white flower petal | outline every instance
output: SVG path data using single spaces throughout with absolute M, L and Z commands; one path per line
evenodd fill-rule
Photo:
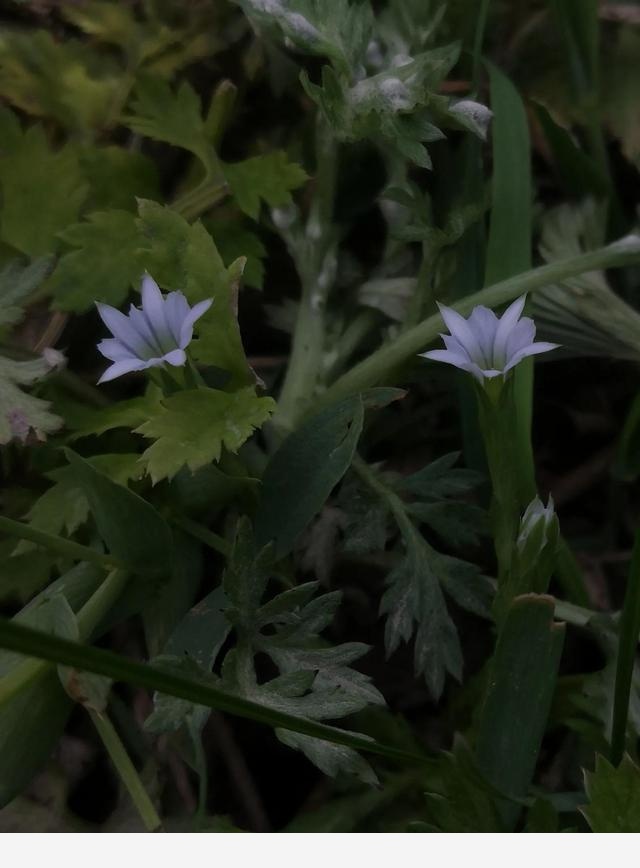
M 169 352 L 163 357 L 163 361 L 164 361 L 173 366 L 181 366 L 185 364 L 187 359 L 186 354 L 183 349 L 179 348 Z
M 514 355 L 512 359 L 510 359 L 504 370 L 505 373 L 509 371 L 525 358 L 534 355 L 550 351 L 559 347 L 561 345 L 547 342 L 536 342 L 524 348 Z
M 467 352 L 469 356 L 472 360 L 480 365 L 484 364 L 481 344 L 467 321 L 456 311 L 443 305 L 438 304 L 441 315 L 452 336 L 459 341 Z
M 506 350 L 508 338 L 516 324 L 524 308 L 526 301 L 526 295 L 523 295 L 512 303 L 506 310 L 499 320 L 495 335 L 494 341 L 493 352 L 494 364 L 499 367 L 504 366 L 507 360 Z
M 136 358 L 128 348 L 118 339 L 113 338 L 100 341 L 97 346 L 98 351 L 106 358 L 113 362 L 123 361 L 132 358 Z
M 177 346 L 179 345 L 181 329 L 182 324 L 190 312 L 190 307 L 183 293 L 176 291 L 168 294 L 165 303 L 165 314 L 168 326 Z
M 98 381 L 98 384 L 110 381 L 118 377 L 131 372 L 142 370 L 148 366 L 148 363 L 143 360 L 133 358 L 128 359 L 116 362 L 106 369 Z
M 508 362 L 517 353 L 535 341 L 536 328 L 532 318 L 524 317 L 516 323 L 508 337 L 506 343 L 506 357 L 505 361 Z
M 175 347 L 175 341 L 172 335 L 166 316 L 166 303 L 157 284 L 150 275 L 145 274 L 142 284 L 142 312 L 148 323 L 156 343 L 165 353 Z
M 208 299 L 199 302 L 191 309 L 181 325 L 179 347 L 185 349 L 191 341 L 193 334 L 193 327 L 196 321 L 209 309 L 213 302 L 213 299 Z
M 142 357 L 148 349 L 145 340 L 134 327 L 129 318 L 113 307 L 102 303 L 96 303 L 99 315 L 106 326 L 112 332 L 113 336 L 131 351 L 132 355 Z
M 479 342 L 485 363 L 489 365 L 493 363 L 493 348 L 495 336 L 498 324 L 498 319 L 494 312 L 485 306 L 480 305 L 475 307 L 467 321 L 474 334 Z

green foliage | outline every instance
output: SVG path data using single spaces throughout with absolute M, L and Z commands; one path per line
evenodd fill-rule
M 259 215 L 262 200 L 271 207 L 288 206 L 292 201 L 290 193 L 302 185 L 307 179 L 307 175 L 298 164 L 289 162 L 285 153 L 281 151 L 275 151 L 263 156 L 253 157 L 239 163 L 225 164 L 223 169 L 226 180 L 239 207 L 251 218 L 257 219 Z
M 51 472 L 48 476 L 55 484 L 50 488 L 33 503 L 26 517 L 33 526 L 45 532 L 55 535 L 65 534 L 71 536 L 85 523 L 89 516 L 90 510 L 89 502 L 72 467 L 66 466 Z M 129 481 L 140 477 L 142 470 L 138 460 L 139 455 L 123 454 L 101 454 L 90 459 L 91 465 L 120 485 L 126 485 Z M 19 550 L 24 551 L 29 544 L 22 543 Z
M 52 751 L 64 727 L 72 706 L 62 689 L 55 668 L 42 668 L 29 680 L 25 679 L 13 693 L 0 699 L 0 806 L 4 806 L 26 786 Z M 76 608 L 85 602 L 99 581 L 99 574 L 93 567 L 82 565 L 65 574 L 39 595 L 14 618 L 17 622 L 49 632 L 62 630 L 61 619 L 67 620 L 70 608 Z M 4 650 L 0 655 L 0 684 L 4 685 L 19 672 L 24 663 L 23 657 Z
M 202 118 L 200 101 L 191 87 L 185 80 L 174 94 L 166 82 L 159 78 L 147 76 L 139 80 L 132 104 L 133 114 L 125 118 L 127 125 L 136 132 L 149 138 L 162 141 L 189 151 L 199 159 L 207 176 L 212 173 L 216 165 L 215 153 L 208 138 L 204 122 Z
M 639 474 L 640 410 L 633 365 L 602 366 L 575 364 L 538 378 L 541 446 L 534 468 L 531 436 L 532 360 L 508 379 L 514 413 L 503 427 L 479 432 L 473 405 L 443 367 L 416 361 L 443 328 L 436 301 L 468 314 L 477 303 L 499 308 L 525 292 L 541 339 L 561 342 L 565 353 L 637 362 L 640 343 L 636 266 L 640 260 L 635 208 L 640 132 L 637 119 L 638 14 L 630 3 L 374 0 L 149 0 L 143 3 L 87 0 L 13 4 L 0 37 L 0 534 L 0 605 L 14 620 L 1 619 L 0 684 L 0 805 L 0 829 L 88 829 L 82 798 L 104 764 L 69 762 L 85 750 L 88 713 L 105 748 L 128 793 L 97 830 L 119 830 L 158 827 L 153 801 L 168 832 L 279 828 L 295 831 L 561 832 L 591 827 L 594 831 L 636 831 L 640 705 L 636 585 L 631 580 L 622 614 L 613 610 L 634 508 L 625 485 Z M 214 303 L 196 323 L 183 368 L 166 364 L 96 387 L 104 363 L 94 345 L 107 336 L 93 303 L 135 307 L 145 271 L 166 291 Z M 589 483 L 592 471 L 565 475 L 563 437 L 579 463 L 628 406 L 611 489 L 604 455 L 594 464 L 597 488 L 575 497 L 574 481 Z M 563 546 L 557 558 L 558 519 L 518 532 L 523 506 L 535 495 L 535 480 L 562 493 Z M 487 522 L 485 479 L 458 462 L 460 408 L 466 465 L 483 468 L 481 432 L 504 496 L 494 498 L 509 520 Z M 162 344 L 186 341 L 176 297 L 167 335 L 148 297 L 137 322 Z M 553 569 L 558 599 L 519 593 L 544 590 Z M 304 754 L 315 767 L 291 784 L 301 761 L 287 747 Z M 531 270 L 532 233 L 539 233 L 541 266 Z M 55 750 L 74 702 L 78 707 L 66 740 Z M 505 479 L 517 480 L 518 506 L 511 503 Z M 274 762 L 255 762 L 256 752 L 272 748 Z M 374 771 L 364 759 L 370 751 L 385 759 Z M 564 620 L 570 639 L 559 670 Z M 497 585 L 489 529 L 499 554 Z M 226 713 L 253 723 L 228 727 Z M 147 693 L 154 709 L 141 725 Z M 208 816 L 213 803 L 231 817 Z M 112 679 L 135 689 L 110 691 Z
M 48 285 L 59 309 L 70 311 L 83 311 L 95 300 L 118 306 L 126 299 L 132 285 L 139 281 L 142 271 L 139 249 L 140 239 L 133 215 L 125 211 L 112 210 L 90 214 L 85 222 L 71 225 L 58 236 L 67 244 L 78 249 L 68 252 L 61 257 Z
M 480 722 L 476 752 L 479 767 L 489 783 L 503 795 L 517 800 L 525 797 L 532 778 L 549 713 L 564 641 L 565 625 L 554 623 L 554 601 L 551 597 L 529 594 L 514 598 L 500 632 L 489 676 L 489 686 Z M 507 827 L 512 828 L 519 814 L 519 805 L 511 803 L 501 806 L 501 813 Z
M 0 356 L 0 444 L 5 444 L 14 438 L 25 442 L 32 431 L 38 440 L 46 440 L 46 435 L 60 429 L 63 420 L 50 411 L 48 402 L 22 391 L 22 387 L 32 385 L 45 377 L 51 370 L 51 366 L 45 358 L 40 358 L 29 361 L 16 361 Z
M 112 480 L 74 452 L 68 449 L 66 453 L 73 473 L 88 502 L 99 532 L 110 552 L 134 571 L 144 575 L 159 577 L 165 576 L 171 567 L 172 554 L 171 533 L 165 522 L 153 506 L 125 487 Z
M 55 151 L 50 148 L 42 127 L 36 124 L 20 134 L 0 158 L 0 185 L 2 190 L 3 204 L 0 227 L 0 235 L 4 241 L 22 252 L 32 256 L 40 256 L 52 253 L 59 245 L 55 238 L 60 230 L 76 220 L 88 192 L 76 150 L 70 143 Z
M 19 259 L 11 260 L 0 272 L 0 328 L 13 325 L 21 320 L 23 315 L 23 307 L 28 298 L 40 285 L 49 272 L 51 265 L 51 260 L 47 257 L 41 257 L 26 265 L 22 264 Z
M 256 396 L 254 388 L 250 387 L 231 393 L 210 389 L 197 389 L 177 393 L 161 401 L 153 415 L 135 431 L 156 440 L 141 457 L 154 483 L 165 478 L 172 478 L 185 464 L 192 472 L 220 458 L 223 448 L 235 453 L 252 433 L 266 421 L 275 406 L 272 398 Z
M 261 496 L 255 526 L 258 543 L 264 545 L 273 541 L 276 555 L 280 557 L 291 551 L 299 534 L 322 507 L 328 496 L 344 475 L 351 463 L 362 430 L 364 413 L 361 397 L 357 396 L 325 410 L 311 418 L 287 438 L 272 458 L 264 473 Z
M 473 832 L 495 833 L 505 831 L 497 807 L 495 794 L 483 778 L 467 745 L 458 738 L 451 753 L 442 753 L 426 795 L 427 803 L 427 820 L 431 831 L 450 833 Z
M 598 833 L 632 833 L 640 831 L 640 770 L 627 754 L 617 768 L 611 765 L 603 756 L 596 756 L 595 771 L 585 773 L 585 788 L 589 802 L 587 806 L 581 809 L 592 831 Z
M 362 482 L 344 503 L 348 515 L 345 533 L 347 550 L 360 552 L 375 551 L 383 547 L 391 535 L 390 522 L 395 522 L 401 538 L 396 562 L 386 578 L 387 588 L 380 604 L 380 613 L 386 616 L 385 643 L 388 655 L 393 654 L 402 642 L 408 642 L 414 634 L 414 663 L 416 674 L 423 674 L 432 696 L 439 698 L 444 688 L 446 675 L 450 674 L 459 681 L 462 677 L 462 655 L 456 627 L 447 609 L 444 592 L 460 606 L 482 617 L 488 617 L 492 593 L 490 585 L 473 564 L 439 553 L 420 533 L 416 521 L 429 524 L 436 533 L 449 543 L 473 542 L 486 526 L 486 515 L 474 505 L 447 500 L 449 496 L 462 494 L 478 484 L 476 473 L 452 467 L 458 456 L 453 452 L 407 477 L 380 475 L 361 465 L 355 466 Z M 419 499 L 406 505 L 398 496 L 409 492 Z
M 316 597 L 317 583 L 308 583 L 283 592 L 262 603 L 272 568 L 272 556 L 268 547 L 256 555 L 253 540 L 248 527 L 240 524 L 233 552 L 224 576 L 223 586 L 230 604 L 225 614 L 233 625 L 237 640 L 236 647 L 225 656 L 222 672 L 223 683 L 226 689 L 270 707 L 315 720 L 334 720 L 360 710 L 370 704 L 384 704 L 383 698 L 366 676 L 351 668 L 350 664 L 367 652 L 367 646 L 353 642 L 330 647 L 318 635 L 332 622 L 342 594 L 335 592 Z M 325 773 L 334 776 L 339 772 L 355 774 L 367 783 L 376 783 L 376 778 L 369 765 L 349 747 L 329 744 L 305 735 L 277 730 L 278 736 L 288 745 L 300 750 Z M 255 654 L 267 654 L 281 674 L 265 683 L 259 683 L 254 661 Z
M 71 132 L 102 126 L 107 121 L 119 81 L 110 64 L 100 62 L 88 47 L 80 41 L 72 39 L 56 40 L 45 29 L 30 33 L 6 29 L 0 42 L 0 94 L 24 112 L 40 118 L 52 118 Z

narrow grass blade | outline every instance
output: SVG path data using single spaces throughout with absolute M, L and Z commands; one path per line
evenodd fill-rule
M 610 760 L 615 767 L 621 762 L 624 752 L 633 671 L 640 631 L 640 530 L 636 535 L 632 559 L 627 582 L 627 587 L 619 627 L 619 637 L 615 687 Z
M 177 675 L 154 666 L 129 660 L 120 655 L 53 636 L 14 623 L 0 618 L 0 647 L 26 655 L 106 676 L 112 680 L 133 684 L 271 726 L 299 733 L 399 761 L 415 763 L 428 763 L 427 758 L 391 746 L 387 746 L 365 736 L 278 711 L 223 691 L 202 681 Z

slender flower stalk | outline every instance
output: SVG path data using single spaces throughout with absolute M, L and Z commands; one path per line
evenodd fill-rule
M 162 366 L 166 364 L 177 367 L 184 366 L 187 360 L 186 349 L 192 339 L 194 324 L 211 306 L 213 299 L 204 300 L 191 307 L 182 292 L 171 292 L 164 297 L 152 276 L 146 274 L 142 281 L 142 306 L 139 310 L 132 304 L 128 316 L 107 304 L 97 303 L 98 313 L 114 337 L 102 340 L 98 345 L 98 349 L 103 356 L 112 362 L 100 378 L 99 383 L 107 382 L 127 373 Z
M 525 567 L 520 551 L 523 547 L 530 556 L 533 544 L 544 531 L 548 523 L 557 529 L 552 501 L 546 509 L 538 499 L 528 505 L 521 525 L 521 515 L 531 495 L 521 488 L 515 437 L 517 409 L 514 392 L 514 379 L 509 373 L 525 358 L 555 349 L 557 344 L 535 341 L 536 328 L 533 320 L 522 315 L 526 299 L 525 294 L 511 304 L 500 318 L 486 306 L 475 306 L 467 320 L 451 308 L 439 305 L 442 317 L 451 334 L 441 336 L 445 344 L 445 350 L 434 350 L 421 354 L 426 358 L 447 363 L 471 374 L 475 380 L 479 417 L 493 492 L 491 511 L 494 543 L 498 568 L 498 596 L 496 602 L 496 617 L 501 618 L 515 593 L 523 593 L 545 583 L 544 579 Z M 525 546 L 527 535 L 534 525 L 537 529 L 533 539 Z

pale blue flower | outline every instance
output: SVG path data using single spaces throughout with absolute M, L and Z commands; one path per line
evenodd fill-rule
M 438 305 L 443 319 L 451 334 L 442 336 L 446 350 L 434 350 L 421 354 L 426 358 L 451 364 L 470 373 L 480 382 L 506 374 L 524 358 L 557 348 L 557 344 L 545 342 L 535 342 L 536 329 L 533 320 L 527 317 L 520 319 L 527 296 L 522 296 L 511 304 L 499 319 L 492 310 L 484 306 L 476 306 L 467 320 L 450 307 Z
M 127 316 L 110 305 L 97 303 L 99 315 L 114 337 L 100 341 L 97 347 L 101 354 L 113 363 L 100 378 L 99 383 L 109 381 L 124 374 L 163 365 L 182 366 L 187 361 L 185 350 L 192 338 L 194 324 L 210 307 L 213 300 L 207 299 L 190 307 L 183 293 L 176 291 L 163 296 L 156 282 L 147 273 L 142 280 L 142 305 L 141 310 L 132 305 Z

